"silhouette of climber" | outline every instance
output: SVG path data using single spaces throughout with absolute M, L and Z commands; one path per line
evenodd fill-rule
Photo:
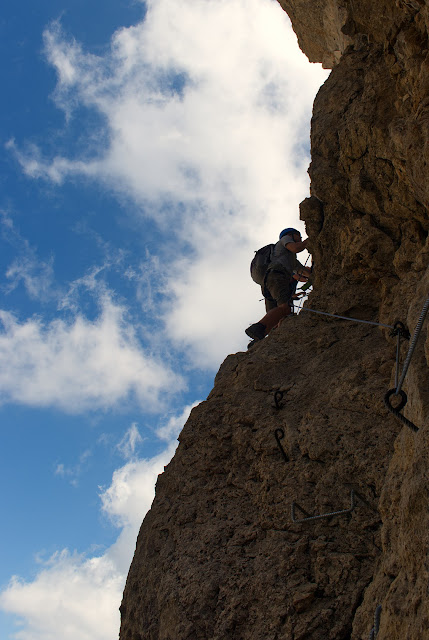
M 311 270 L 300 263 L 295 255 L 307 247 L 308 238 L 303 241 L 300 232 L 293 228 L 287 228 L 280 233 L 279 240 L 274 247 L 272 259 L 268 266 L 264 281 L 263 290 L 267 313 L 260 321 L 249 326 L 244 332 L 253 340 L 261 340 L 286 317 L 291 313 L 291 299 L 295 292 L 298 281 L 306 281 L 311 274 Z

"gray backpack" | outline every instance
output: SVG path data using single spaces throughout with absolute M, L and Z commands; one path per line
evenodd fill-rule
M 275 244 L 270 244 L 261 248 L 255 252 L 255 255 L 251 262 L 250 267 L 250 273 L 252 278 L 255 282 L 261 286 L 263 286 L 265 277 L 269 264 L 272 260 Z

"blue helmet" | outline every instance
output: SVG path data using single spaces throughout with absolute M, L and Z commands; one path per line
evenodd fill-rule
M 293 228 L 286 228 L 281 232 L 279 236 L 279 241 L 283 236 L 288 235 L 298 234 L 301 235 L 301 233 L 297 230 Z

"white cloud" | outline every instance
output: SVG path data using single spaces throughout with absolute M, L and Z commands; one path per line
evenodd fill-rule
M 260 300 L 262 296 L 260 288 L 250 279 L 249 270 L 250 261 L 254 254 L 251 250 L 234 245 L 233 238 L 225 239 L 223 248 L 224 256 L 215 251 L 201 257 L 196 266 L 181 269 L 177 266 L 176 277 L 172 277 L 169 283 L 170 296 L 175 302 L 172 310 L 166 310 L 164 316 L 167 332 L 173 342 L 181 346 L 184 351 L 188 350 L 188 359 L 194 366 L 217 368 L 227 354 L 245 348 L 249 340 L 244 333 L 244 328 L 264 315 L 265 308 Z
M 303 54 L 297 51 L 296 39 L 281 8 L 275 2 L 256 0 L 233 0 L 213 2 L 190 0 L 158 0 L 149 4 L 145 21 L 132 28 L 118 30 L 113 39 L 110 56 L 102 58 L 85 53 L 78 43 L 66 40 L 57 23 L 45 33 L 46 53 L 58 74 L 57 101 L 64 109 L 78 103 L 95 109 L 106 118 L 108 146 L 92 160 L 60 158 L 42 160 L 39 152 L 21 158 L 29 174 L 59 181 L 71 174 L 91 175 L 114 182 L 140 202 L 167 200 L 197 204 L 202 200 L 209 207 L 202 219 L 215 208 L 224 208 L 229 216 L 229 204 L 250 207 L 250 212 L 259 215 L 261 204 L 272 209 L 297 195 L 296 181 L 306 186 L 306 160 L 295 148 L 304 132 L 308 137 L 308 122 L 314 91 L 327 74 L 314 65 L 310 67 Z
M 0 358 L 8 365 L 0 371 L 0 401 L 5 402 L 17 402 L 33 406 L 55 406 L 67 412 L 112 408 L 132 397 L 147 410 L 159 410 L 162 405 L 159 395 L 167 390 L 174 392 L 184 388 L 184 380 L 160 360 L 143 349 L 137 337 L 135 328 L 126 320 L 125 309 L 115 303 L 105 293 L 100 300 L 101 313 L 93 322 L 78 314 L 69 322 L 58 319 L 44 325 L 36 316 L 21 323 L 9 312 L 0 310 Z
M 111 485 L 101 495 L 102 510 L 121 530 L 117 540 L 103 555 L 90 557 L 65 550 L 56 553 L 46 562 L 33 581 L 26 581 L 14 576 L 7 587 L 0 594 L 0 609 L 17 617 L 21 628 L 13 636 L 18 640 L 113 640 L 117 637 L 119 625 L 119 607 L 127 573 L 135 545 L 136 536 L 142 520 L 152 503 L 156 479 L 173 455 L 177 444 L 175 438 L 191 410 L 189 405 L 179 416 L 170 418 L 168 430 L 172 437 L 165 450 L 155 457 L 147 460 L 133 460 L 114 472 Z M 165 439 L 168 431 L 162 431 Z
M 176 441 L 170 441 L 167 449 L 157 456 L 148 460 L 131 461 L 114 472 L 111 486 L 101 494 L 103 511 L 119 526 L 123 527 L 131 525 L 139 526 L 146 511 L 150 508 L 154 495 L 154 487 L 157 476 L 163 471 L 164 466 L 171 458 L 177 445 Z
M 128 429 L 119 443 L 118 442 L 117 448 L 125 459 L 131 459 L 135 455 L 136 447 L 144 441 L 140 434 L 136 423 L 133 423 L 129 429 Z
M 103 124 L 91 138 L 93 146 L 77 157 L 43 158 L 40 150 L 16 151 L 27 174 L 59 183 L 70 177 L 90 177 L 134 200 L 141 212 L 155 220 L 166 236 L 160 250 L 168 301 L 162 313 L 168 336 L 187 349 L 190 362 L 215 368 L 228 352 L 245 345 L 243 328 L 259 318 L 258 291 L 248 279 L 248 266 L 254 250 L 274 239 L 285 225 L 304 227 L 298 221 L 298 203 L 308 194 L 309 126 L 313 96 L 328 74 L 319 65 L 310 65 L 298 48 L 286 14 L 271 0 L 150 0 L 145 19 L 134 27 L 119 29 L 112 39 L 110 52 L 101 57 L 86 53 L 81 45 L 65 36 L 56 22 L 45 34 L 45 53 L 59 76 L 54 98 L 70 119 L 76 106 L 83 106 L 101 115 Z M 216 333 L 216 349 L 212 338 Z
M 0 594 L 0 605 L 3 610 L 14 614 L 22 619 L 22 629 L 17 631 L 14 637 L 20 640 L 84 640 L 111 640 L 115 637 L 114 630 L 118 628 L 118 609 L 124 578 L 107 556 L 86 559 L 82 556 L 64 551 L 54 554 L 33 582 L 25 582 L 14 576 L 6 590 Z

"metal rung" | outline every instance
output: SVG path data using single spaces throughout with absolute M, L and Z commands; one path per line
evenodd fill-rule
M 295 502 L 292 503 L 291 508 L 291 514 L 292 522 L 297 523 L 310 521 L 320 519 L 327 518 L 338 515 L 350 513 L 354 510 L 355 506 L 355 494 L 353 489 L 350 493 L 350 498 L 351 504 L 350 508 L 338 511 L 312 516 L 301 507 Z M 299 520 L 295 518 L 295 508 L 297 509 L 307 517 Z

